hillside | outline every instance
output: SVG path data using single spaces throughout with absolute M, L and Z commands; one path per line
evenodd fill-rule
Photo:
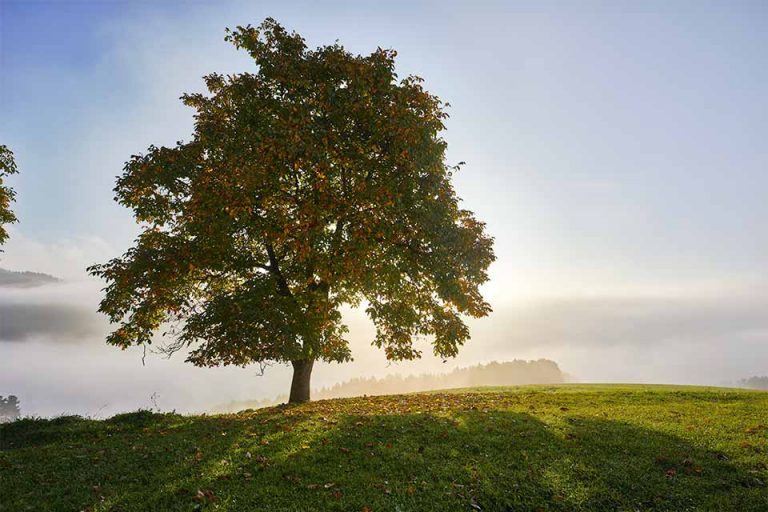
M 60 279 L 47 274 L 27 271 L 12 271 L 0 268 L 0 287 L 29 288 L 60 282 Z
M 570 377 L 561 370 L 555 361 L 544 359 L 536 360 L 517 360 L 484 364 L 458 368 L 446 373 L 410 375 L 391 374 L 382 378 L 370 377 L 355 378 L 332 386 L 313 391 L 312 399 L 324 399 L 400 394 L 436 390 L 442 390 L 471 387 L 492 386 L 512 386 L 534 384 L 557 384 L 569 382 Z M 275 398 L 257 401 L 234 401 L 214 407 L 213 412 L 221 413 L 236 412 L 250 407 L 254 409 L 288 402 L 288 395 L 282 395 Z
M 728 389 L 661 386 L 563 386 L 470 389 L 460 391 L 319 401 L 295 407 L 279 407 L 219 416 L 185 416 L 144 412 L 120 415 L 101 422 L 69 416 L 51 420 L 24 420 L 0 426 L 0 510 L 85 510 L 94 511 L 175 510 L 332 510 L 371 511 L 408 510 L 504 511 L 671 510 L 768 511 L 768 393 Z
M 383 395 L 408 393 L 433 390 L 488 386 L 511 386 L 531 384 L 557 384 L 566 382 L 566 376 L 554 361 L 543 359 L 533 361 L 517 360 L 502 362 L 496 362 L 461 368 L 457 368 L 450 372 L 442 374 L 426 374 L 405 376 L 391 375 L 380 379 L 374 378 L 358 378 L 327 388 L 321 389 L 315 396 L 319 399 L 342 398 L 366 395 Z

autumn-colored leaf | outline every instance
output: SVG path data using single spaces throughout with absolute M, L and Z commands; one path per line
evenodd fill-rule
M 193 498 L 195 501 L 202 502 L 212 502 L 217 500 L 217 498 L 211 489 L 199 489 L 198 490 Z

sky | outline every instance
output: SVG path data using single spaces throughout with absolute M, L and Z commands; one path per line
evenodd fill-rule
M 143 366 L 141 350 L 121 351 L 103 344 L 108 322 L 95 313 L 103 284 L 86 276 L 84 267 L 123 254 L 138 231 L 130 212 L 113 202 L 114 181 L 126 160 L 151 145 L 168 145 L 191 137 L 192 112 L 177 100 L 182 93 L 203 91 L 203 74 L 254 71 L 250 58 L 224 41 L 224 27 L 259 23 L 268 15 L 303 35 L 312 47 L 339 41 L 351 51 L 366 54 L 380 46 L 398 50 L 397 73 L 423 76 L 426 88 L 451 104 L 447 126 L 448 160 L 468 162 L 454 180 L 463 205 L 487 223 L 498 256 L 483 291 L 495 310 L 488 318 L 470 321 L 472 338 L 457 359 L 444 363 L 429 356 L 416 363 L 390 364 L 370 344 L 373 328 L 358 311 L 347 311 L 355 363 L 317 367 L 313 379 L 318 387 L 356 376 L 439 371 L 494 360 L 550 358 L 582 382 L 659 382 L 725 384 L 754 375 L 768 374 L 768 145 L 764 144 L 768 127 L 768 2 L 706 1 L 313 2 L 0 0 L 0 141 L 14 150 L 20 174 L 9 180 L 18 193 L 16 208 L 19 220 L 0 259 L 0 268 L 46 272 L 65 279 L 63 283 L 25 290 L 0 288 L 0 331 L 0 357 L 0 395 L 18 394 L 25 413 L 47 415 L 69 412 L 98 415 L 151 406 L 184 411 L 201 410 L 221 402 L 272 397 L 286 392 L 291 373 L 284 367 L 271 367 L 260 377 L 256 368 L 199 369 L 149 353 Z

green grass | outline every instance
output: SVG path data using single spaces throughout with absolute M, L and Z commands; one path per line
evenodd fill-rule
M 279 407 L 219 416 L 187 416 L 142 412 L 120 415 L 101 422 L 68 416 L 50 420 L 23 420 L 0 427 L 0 510 L 82 510 L 103 511 L 242 510 L 457 511 L 701 510 L 768 511 L 768 393 L 714 388 L 615 385 L 567 385 L 478 389 L 419 394 L 320 401 L 294 407 Z

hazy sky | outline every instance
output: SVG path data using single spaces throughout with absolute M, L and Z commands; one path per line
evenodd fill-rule
M 252 368 L 201 370 L 151 355 L 143 368 L 140 351 L 123 352 L 103 344 L 105 321 L 94 314 L 101 284 L 86 279 L 83 267 L 120 254 L 129 247 L 137 229 L 129 212 L 112 201 L 114 179 L 132 153 L 190 138 L 192 113 L 177 100 L 183 92 L 201 91 L 204 73 L 254 70 L 248 57 L 223 41 L 224 27 L 259 23 L 268 15 L 302 34 L 312 47 L 337 40 L 355 52 L 368 53 L 380 46 L 398 50 L 398 73 L 422 75 L 428 89 L 452 104 L 446 135 L 451 162 L 468 162 L 454 183 L 466 206 L 487 222 L 499 256 L 485 291 L 496 311 L 487 319 L 472 322 L 473 339 L 458 359 L 445 365 L 429 357 L 420 363 L 387 367 L 383 355 L 368 348 L 371 328 L 358 314 L 350 313 L 355 364 L 318 368 L 316 386 L 352 376 L 443 369 L 495 359 L 550 357 L 582 381 L 724 382 L 768 372 L 768 143 L 768 5 L 765 1 L 353 2 L 157 2 L 0 0 L 0 142 L 13 148 L 21 174 L 11 181 L 17 190 L 19 221 L 0 261 L 0 267 L 47 272 L 67 279 L 65 283 L 31 290 L 0 290 L 0 395 L 16 393 L 29 413 L 112 411 L 149 405 L 155 391 L 161 408 L 189 410 L 227 399 L 259 398 L 287 391 L 289 375 L 285 368 L 273 368 L 257 379 Z

